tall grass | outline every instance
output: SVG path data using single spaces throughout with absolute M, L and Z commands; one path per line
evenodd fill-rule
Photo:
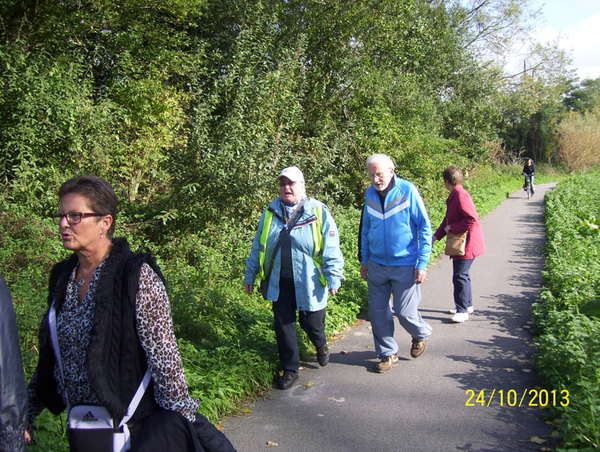
M 570 112 L 565 119 L 561 121 L 558 127 L 559 137 L 560 135 L 559 144 L 558 157 L 567 167 L 570 172 L 574 172 L 600 164 L 600 110 L 596 110 L 595 113 L 584 114 L 577 112 Z

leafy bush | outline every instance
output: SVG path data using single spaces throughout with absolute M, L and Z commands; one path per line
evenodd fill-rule
M 600 424 L 598 420 L 600 408 L 600 321 L 598 307 L 600 296 L 600 234 L 598 220 L 600 216 L 600 175 L 596 173 L 573 177 L 565 181 L 547 195 L 545 215 L 548 242 L 546 265 L 540 303 L 534 305 L 534 318 L 539 347 L 535 358 L 540 374 L 549 388 L 569 391 L 569 406 L 554 406 L 555 427 L 564 444 L 564 450 L 587 450 L 600 448 Z

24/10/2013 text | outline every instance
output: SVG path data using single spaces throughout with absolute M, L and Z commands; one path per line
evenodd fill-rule
M 507 391 L 494 389 L 491 393 L 488 390 L 489 398 L 486 395 L 485 390 L 480 390 L 478 394 L 474 390 L 470 389 L 465 392 L 468 398 L 464 406 L 475 406 L 480 405 L 484 407 L 490 407 L 493 401 L 501 406 L 507 405 L 511 407 L 540 407 L 557 406 L 557 404 L 561 406 L 569 406 L 569 394 L 568 390 L 560 390 L 562 391 L 553 390 L 549 391 L 545 389 L 538 390 L 536 389 L 526 389 L 520 393 L 513 389 Z

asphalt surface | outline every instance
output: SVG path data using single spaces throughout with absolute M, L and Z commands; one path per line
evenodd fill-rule
M 395 337 L 400 346 L 398 366 L 383 374 L 374 373 L 376 359 L 368 318 L 361 324 L 345 332 L 340 339 L 330 343 L 331 361 L 321 369 L 316 362 L 306 363 L 295 386 L 285 392 L 275 389 L 265 397 L 253 402 L 245 415 L 226 419 L 223 424 L 225 433 L 239 452 L 270 451 L 277 452 L 323 451 L 332 452 L 401 451 L 494 451 L 549 450 L 551 428 L 543 421 L 547 410 L 529 404 L 540 403 L 532 390 L 541 384 L 532 365 L 532 355 L 535 351 L 529 324 L 531 304 L 537 300 L 541 283 L 545 237 L 543 218 L 543 196 L 554 184 L 537 185 L 536 195 L 528 201 L 523 190 L 514 193 L 481 221 L 486 241 L 487 254 L 476 259 L 471 269 L 475 311 L 464 324 L 452 324 L 447 310 L 453 308 L 451 260 L 443 256 L 430 265 L 420 307 L 421 314 L 434 329 L 426 351 L 419 359 L 411 359 L 409 352 L 411 338 L 396 321 Z M 547 441 L 538 445 L 537 438 Z

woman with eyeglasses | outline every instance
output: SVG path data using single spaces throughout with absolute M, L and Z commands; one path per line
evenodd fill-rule
M 49 294 L 49 311 L 43 318 L 40 329 L 40 352 L 38 365 L 29 385 L 29 410 L 26 440 L 31 441 L 33 434 L 31 423 L 45 406 L 55 415 L 67 409 L 70 419 L 74 408 L 81 406 L 100 406 L 106 409 L 117 427 L 128 413 L 133 415 L 123 428 L 130 433 L 130 445 L 132 451 L 202 451 L 197 434 L 203 428 L 208 428 L 224 446 L 223 450 L 234 450 L 229 441 L 198 413 L 199 400 L 190 396 L 174 332 L 164 278 L 154 258 L 148 254 L 138 254 L 131 251 L 128 242 L 122 238 L 113 238 L 117 217 L 118 201 L 112 186 L 100 177 L 85 175 L 70 179 L 61 186 L 59 192 L 60 208 L 53 218 L 58 226 L 63 247 L 73 253 L 70 257 L 54 266 L 50 275 Z M 99 441 L 88 439 L 75 429 L 69 429 L 70 450 L 110 452 L 113 446 L 101 446 Z M 136 408 L 131 408 L 134 396 L 139 389 L 143 395 Z M 145 378 L 148 386 L 141 385 Z
M 288 390 L 298 379 L 300 363 L 296 332 L 296 310 L 298 310 L 300 325 L 316 348 L 317 360 L 322 367 L 328 364 L 330 354 L 324 330 L 328 295 L 336 295 L 341 284 L 344 263 L 340 247 L 337 227 L 330 212 L 324 204 L 306 196 L 304 176 L 299 168 L 293 166 L 284 169 L 277 178 L 281 195 L 263 212 L 247 263 L 244 284 L 246 293 L 252 294 L 256 279 L 260 280 L 263 297 L 272 302 L 276 337 L 280 362 L 283 374 L 276 384 L 279 389 Z

